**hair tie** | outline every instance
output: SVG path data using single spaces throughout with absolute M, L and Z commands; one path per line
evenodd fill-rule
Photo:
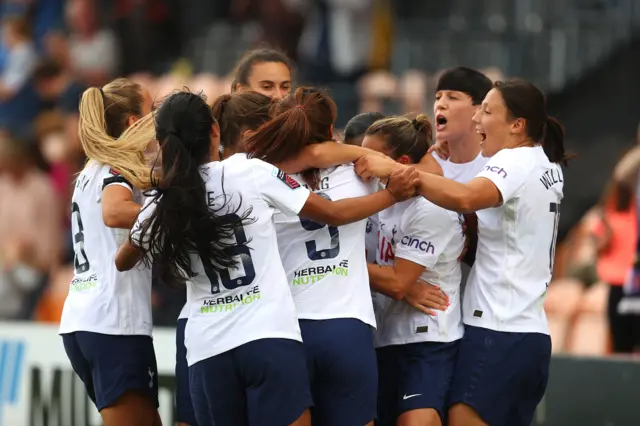
M 305 109 L 303 105 L 296 105 L 295 108 L 298 108 L 303 110 L 304 111 Z
M 105 95 L 103 90 L 100 86 L 98 89 L 104 101 Z

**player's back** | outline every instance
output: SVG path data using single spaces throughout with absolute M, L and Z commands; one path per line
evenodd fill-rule
M 235 251 L 238 266 L 224 270 L 218 274 L 197 256 L 192 256 L 192 266 L 197 275 L 188 282 L 187 293 L 188 315 L 186 338 L 189 365 L 229 350 L 251 341 L 264 338 L 284 338 L 301 340 L 295 310 L 279 254 L 273 216 L 276 208 L 294 215 L 302 208 L 308 196 L 308 191 L 287 178 L 285 174 L 269 164 L 256 159 L 249 159 L 243 154 L 237 154 L 221 162 L 214 162 L 203 166 L 202 174 L 206 184 L 208 205 L 222 216 L 248 216 L 244 225 L 236 230 L 235 239 L 237 243 L 248 242 L 246 247 L 236 246 Z
M 478 176 L 489 176 L 505 188 L 500 192 L 508 194 L 503 206 L 477 211 L 479 236 L 475 263 L 470 276 L 464 302 L 465 323 L 504 331 L 549 333 L 543 306 L 546 289 L 551 279 L 560 210 L 560 202 L 563 196 L 563 175 L 560 166 L 550 162 L 540 146 L 502 149 L 493 157 Z
M 375 327 L 375 319 L 371 301 L 365 253 L 365 241 L 366 219 L 338 227 L 317 223 L 301 217 L 295 217 L 279 212 L 275 217 L 279 249 L 299 318 L 312 320 L 342 318 L 355 318 Z M 356 175 L 353 165 L 344 165 L 320 171 L 319 189 L 314 192 L 330 200 L 337 200 L 368 195 L 374 191 L 372 184 L 366 184 Z M 299 175 L 292 175 L 297 181 L 304 185 L 304 178 Z
M 151 309 L 151 277 L 149 271 L 141 267 L 124 272 L 117 271 L 114 262 L 114 257 L 119 245 L 127 236 L 129 230 L 109 228 L 104 224 L 102 214 L 102 193 L 104 188 L 111 185 L 124 186 L 132 191 L 134 201 L 141 203 L 143 196 L 140 191 L 133 188 L 115 171 L 103 164 L 91 161 L 80 174 L 76 180 L 72 200 L 72 235 L 74 247 L 74 275 L 62 313 L 60 332 L 88 331 L 108 334 L 151 335 L 152 326 Z

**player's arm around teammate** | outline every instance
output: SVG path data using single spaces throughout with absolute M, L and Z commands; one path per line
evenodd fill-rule
M 561 167 L 569 158 L 564 149 L 564 134 L 559 122 L 547 115 L 543 93 L 530 83 L 518 80 L 499 82 L 487 95 L 474 119 L 478 133 L 483 134 L 482 153 L 491 158 L 479 175 L 466 185 L 422 173 L 420 193 L 434 203 L 451 210 L 462 212 L 477 211 L 479 230 L 477 258 L 464 297 L 464 312 L 465 334 L 460 345 L 450 400 L 449 424 L 455 426 L 489 425 L 494 426 L 530 425 L 534 412 L 544 393 L 548 377 L 551 346 L 543 302 L 552 274 L 560 206 L 563 195 L 563 177 Z M 371 157 L 376 166 L 360 165 L 363 175 L 380 173 L 384 175 L 398 167 Z

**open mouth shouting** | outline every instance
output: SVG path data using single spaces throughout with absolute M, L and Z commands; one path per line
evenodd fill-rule
M 437 114 L 435 118 L 436 126 L 436 131 L 439 132 L 445 129 L 445 128 L 447 124 L 447 118 L 443 115 L 440 113 L 438 114 Z

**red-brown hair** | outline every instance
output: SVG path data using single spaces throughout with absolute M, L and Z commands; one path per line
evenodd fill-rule
M 332 139 L 332 128 L 337 116 L 337 108 L 333 100 L 324 92 L 314 88 L 300 87 L 293 93 L 274 105 L 271 120 L 260 127 L 245 140 L 247 151 L 251 157 L 275 164 L 294 158 L 303 149 L 308 145 L 327 141 Z M 314 189 L 318 189 L 319 177 L 317 168 L 303 171 L 302 175 L 308 185 Z

